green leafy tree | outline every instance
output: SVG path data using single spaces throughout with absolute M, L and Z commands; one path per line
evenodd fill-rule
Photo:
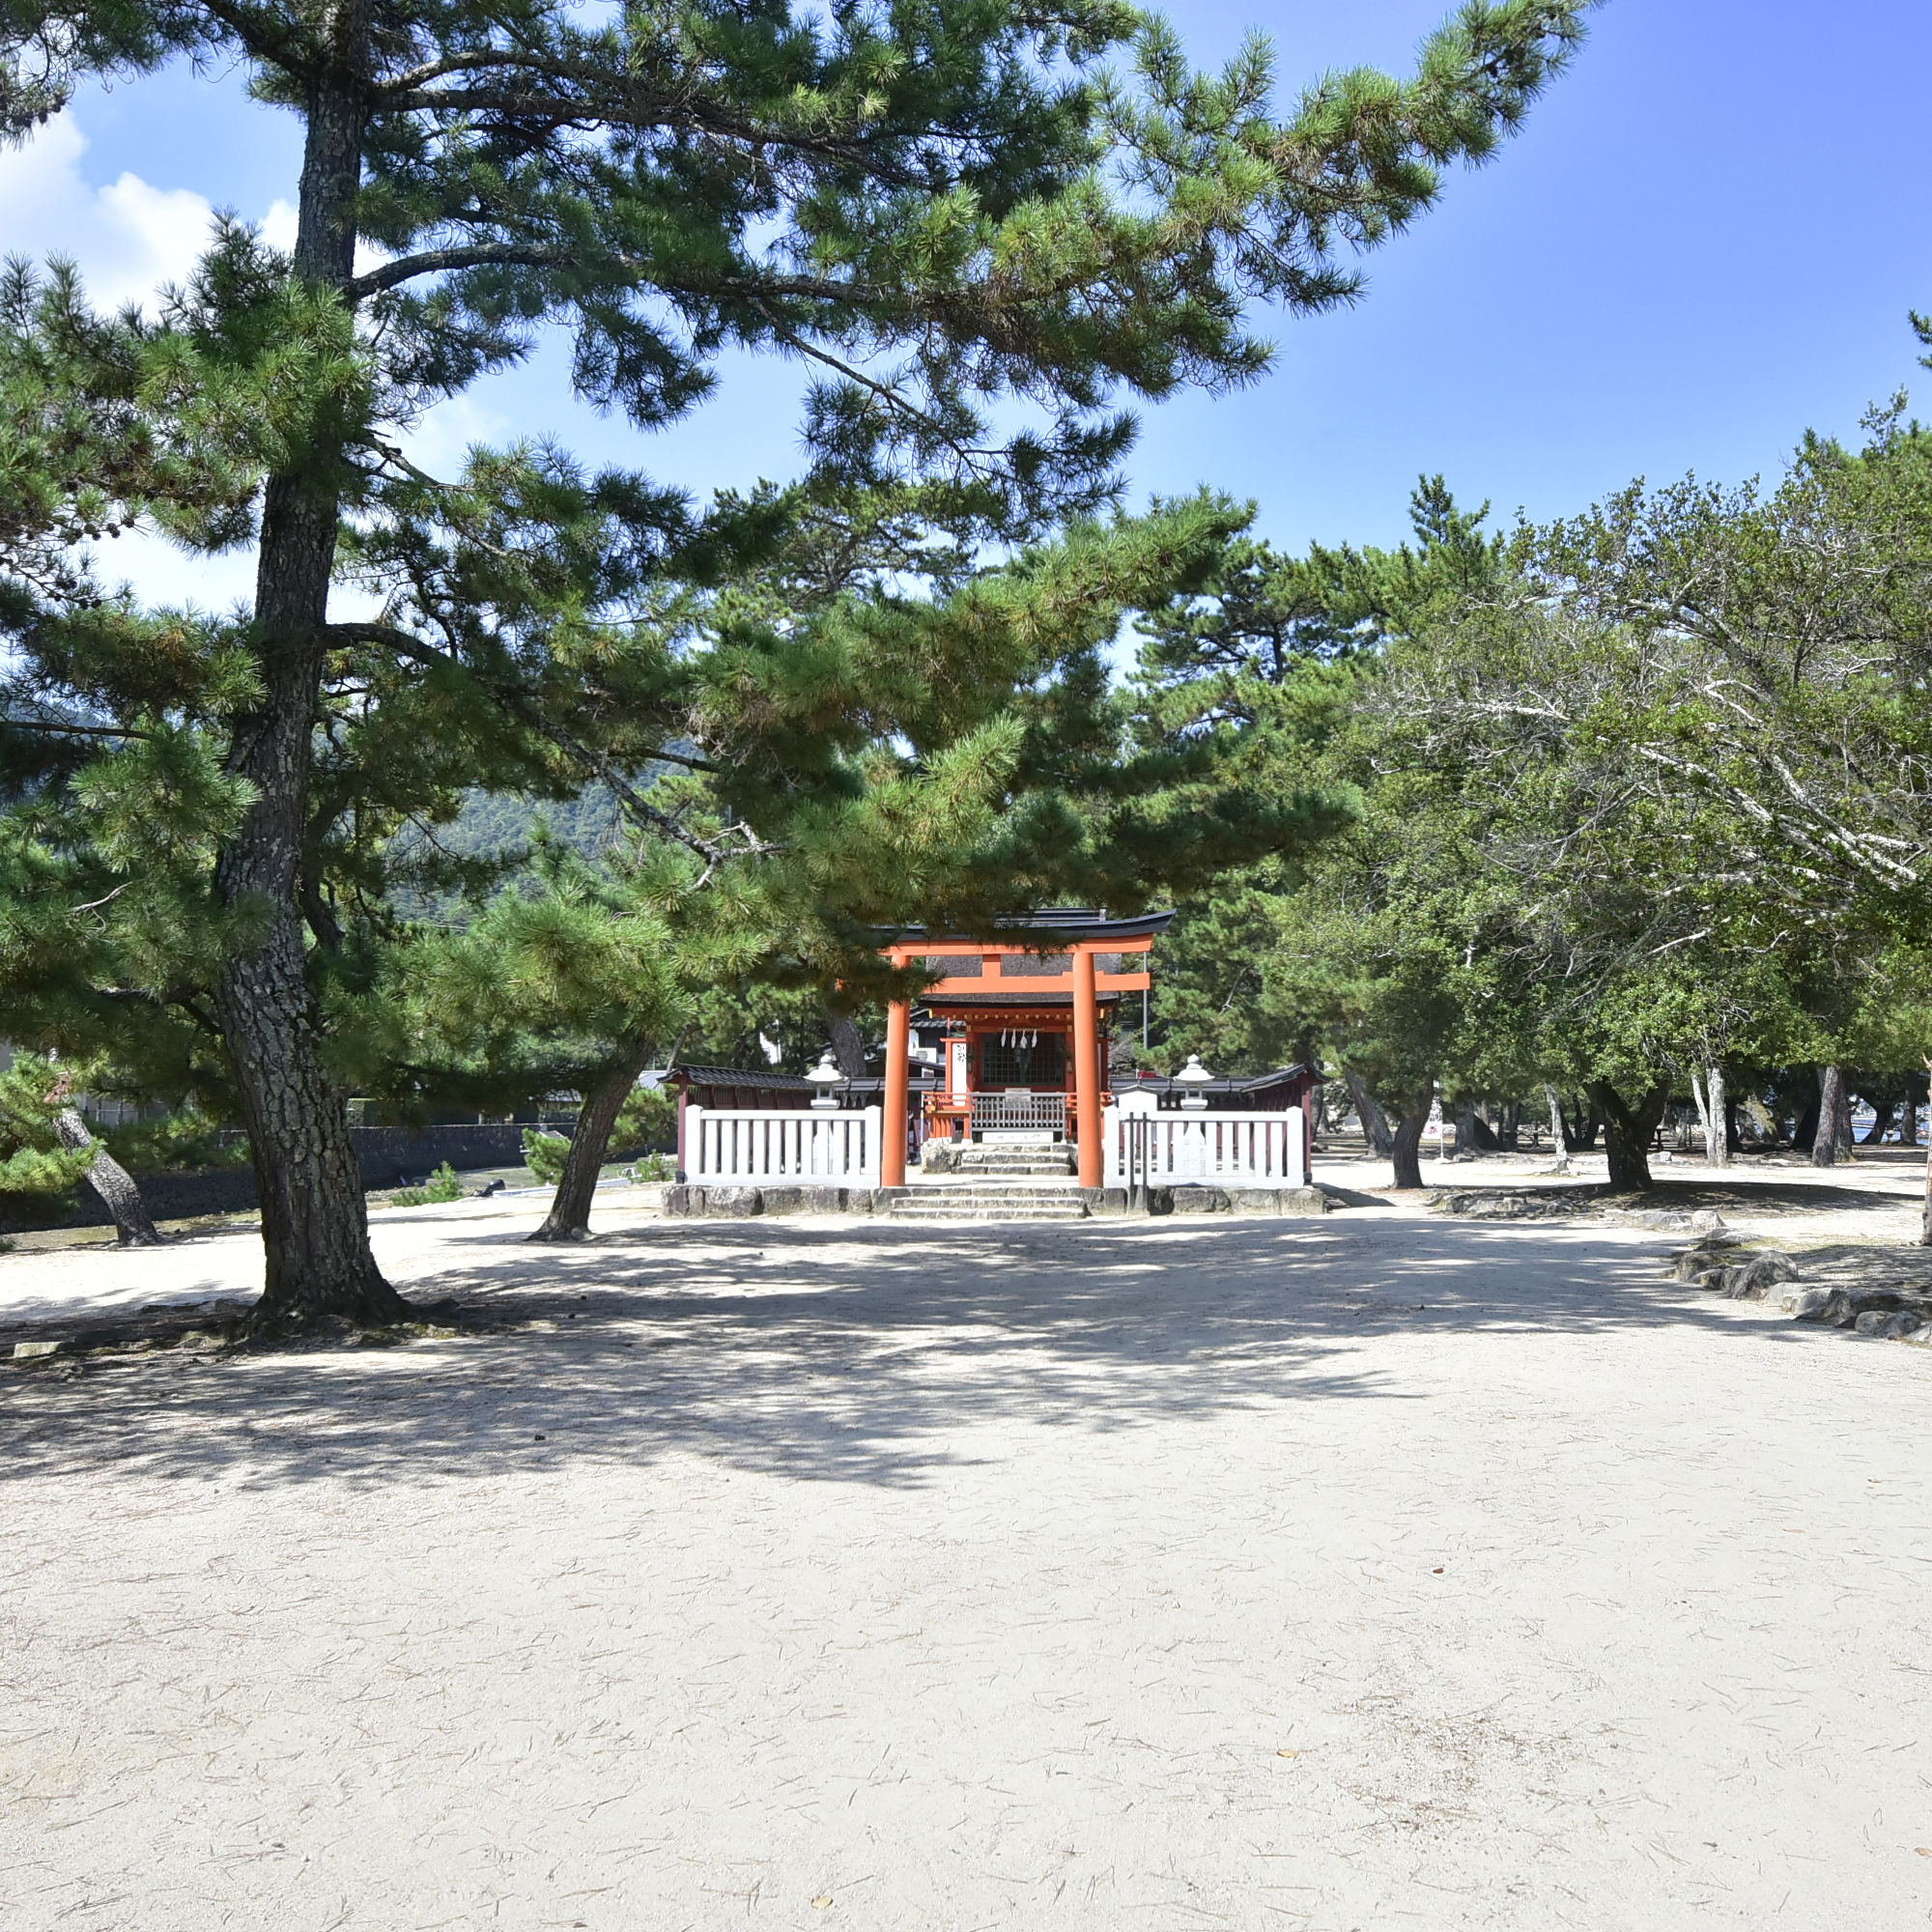
M 64 1193 L 83 1178 L 110 1210 L 123 1245 L 153 1245 L 160 1240 L 136 1184 L 105 1146 L 95 1140 L 75 1102 L 76 1069 L 56 1065 L 51 1060 L 34 1055 L 18 1055 L 0 1075 L 0 1193 Z
M 1241 732 L 1237 764 L 1245 782 L 1278 798 L 1355 805 L 1354 823 L 1306 863 L 1274 864 L 1184 898 L 1155 956 L 1157 1046 L 1168 1060 L 1193 1050 L 1230 1072 L 1319 1056 L 1325 1043 L 1360 1104 L 1391 1116 L 1398 1184 L 1421 1185 L 1416 1148 L 1461 1026 L 1462 929 L 1469 862 L 1456 844 L 1457 809 L 1435 795 L 1410 797 L 1381 770 L 1367 715 L 1387 649 L 1495 583 L 1504 567 L 1502 542 L 1483 529 L 1488 510 L 1463 511 L 1439 475 L 1420 479 L 1409 503 L 1414 541 L 1392 550 L 1313 547 L 1305 557 L 1286 557 L 1242 533 L 1229 543 L 1204 582 L 1159 604 L 1143 617 L 1135 691 L 1148 742 L 1174 745 L 1234 726 Z
M 39 1056 L 16 1056 L 0 1076 L 0 1192 L 14 1194 L 67 1194 L 86 1174 L 93 1158 L 88 1148 L 65 1146 L 57 1129 L 58 1114 L 69 1104 L 67 1087 L 58 1068 Z
M 1105 0 L 1037 14 L 1002 5 L 810 10 L 657 0 L 595 18 L 546 0 L 482 13 L 452 0 L 328 9 L 71 1 L 11 10 L 0 63 L 0 116 L 14 132 L 59 109 L 81 72 L 126 77 L 185 58 L 299 120 L 305 144 L 291 258 L 232 236 L 185 332 L 211 392 L 259 387 L 290 310 L 348 330 L 344 356 L 288 392 L 279 447 L 250 451 L 260 487 L 224 535 L 209 522 L 194 540 L 255 545 L 258 592 L 246 622 L 217 626 L 103 606 L 88 582 L 43 585 L 24 625 L 23 727 L 83 701 L 134 796 L 136 753 L 163 747 L 199 785 L 212 858 L 178 922 L 220 938 L 208 994 L 262 1184 L 269 1325 L 400 1313 L 371 1257 L 326 1012 L 373 971 L 359 916 L 385 884 L 379 858 L 401 816 L 440 813 L 464 782 L 563 792 L 594 776 L 615 788 L 685 732 L 694 670 L 649 623 L 655 583 L 751 542 L 747 528 L 700 526 L 677 495 L 626 476 L 588 477 L 548 447 L 477 454 L 452 482 L 427 478 L 399 453 L 398 435 L 424 407 L 523 355 L 545 327 L 569 332 L 578 392 L 648 429 L 696 406 L 728 347 L 796 357 L 820 373 L 805 420 L 814 462 L 837 477 L 937 476 L 974 493 L 982 533 L 1027 530 L 1106 497 L 1133 428 L 1110 399 L 1255 380 L 1268 355 L 1240 321 L 1252 298 L 1319 310 L 1354 292 L 1336 251 L 1376 245 L 1434 201 L 1444 162 L 1487 156 L 1580 39 L 1577 6 L 1472 0 L 1428 43 L 1409 81 L 1360 71 L 1324 77 L 1286 122 L 1270 118 L 1271 57 L 1257 38 L 1216 77 L 1193 72 L 1167 26 Z M 719 729 L 752 817 L 790 792 L 773 770 L 804 746 L 794 724 L 774 755 L 747 753 L 755 729 Z M 384 600 L 380 622 L 333 617 L 330 584 L 345 572 Z M 140 475 L 107 491 L 103 517 L 146 509 Z M 1037 408 L 1004 444 L 988 426 L 1011 400 Z M 1126 73 L 1098 65 L 1126 43 Z

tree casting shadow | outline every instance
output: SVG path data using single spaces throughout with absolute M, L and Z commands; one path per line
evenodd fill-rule
M 1390 1372 L 1375 1342 L 1396 1330 L 1571 1334 L 1686 1322 L 1762 1339 L 1733 1309 L 1661 1277 L 1662 1242 L 1637 1247 L 1588 1234 L 1429 1221 L 1187 1221 L 932 1229 L 812 1222 L 644 1224 L 568 1250 L 531 1250 L 511 1234 L 455 1234 L 446 1267 L 409 1286 L 414 1300 L 452 1294 L 492 1331 L 389 1349 L 90 1357 L 82 1372 L 13 1372 L 0 1429 L 0 1482 L 115 1472 L 269 1485 L 345 1477 L 379 1485 L 497 1476 L 582 1458 L 642 1465 L 681 1452 L 793 1478 L 913 1485 L 961 1455 L 948 1438 L 992 1421 L 1107 1435 L 1179 1415 L 1208 1420 L 1270 1402 L 1426 1401 Z

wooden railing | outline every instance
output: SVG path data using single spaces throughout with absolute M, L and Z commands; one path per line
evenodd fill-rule
M 775 1184 L 876 1186 L 880 1184 L 881 1109 L 876 1106 L 855 1111 L 707 1109 L 694 1104 L 686 1110 L 685 1164 L 688 1180 L 696 1185 Z
M 1299 1108 L 1271 1113 L 1151 1112 L 1115 1106 L 1104 1113 L 1104 1185 L 1133 1189 L 1193 1183 L 1250 1188 L 1299 1188 L 1308 1182 L 1306 1118 Z
M 1048 1131 L 1064 1136 L 1067 1122 L 1067 1102 L 1065 1094 L 993 1092 L 971 1094 L 971 1127 L 974 1132 L 992 1130 Z

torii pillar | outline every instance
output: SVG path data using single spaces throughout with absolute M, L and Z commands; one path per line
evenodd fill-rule
M 900 1187 L 906 1185 L 906 1151 L 908 1132 L 909 1002 L 897 999 L 889 1004 L 886 1048 L 885 1083 L 880 1157 L 880 1182 L 882 1187 Z
M 1073 1036 L 1079 1185 L 1085 1188 L 1098 1188 L 1102 1183 L 1103 1175 L 1096 985 L 1094 953 L 1085 943 L 1073 948 Z

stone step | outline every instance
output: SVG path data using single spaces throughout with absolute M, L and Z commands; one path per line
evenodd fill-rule
M 953 1175 L 935 1175 L 934 1179 L 969 1180 L 1069 1180 L 1074 1173 L 1073 1167 L 1044 1167 L 1038 1163 L 1022 1163 L 1015 1161 L 1013 1167 L 962 1167 Z
M 1037 1167 L 1065 1171 L 1074 1163 L 1067 1158 L 1046 1153 L 1002 1154 L 982 1158 L 963 1157 L 957 1162 L 957 1171 L 1002 1171 L 1015 1167 Z
M 895 1197 L 885 1211 L 889 1217 L 896 1219 L 1013 1221 L 1026 1220 L 1078 1221 L 1088 1217 L 1085 1198 L 1062 1177 L 1054 1180 L 935 1179 L 924 1181 Z
M 1078 1191 L 1065 1175 L 1043 1175 L 1035 1180 L 1028 1180 L 1024 1175 L 1001 1175 L 997 1180 L 955 1180 L 950 1177 L 944 1180 L 915 1180 L 909 1184 L 916 1194 L 1067 1194 Z
M 920 1204 L 896 1204 L 888 1210 L 885 1217 L 895 1221 L 968 1221 L 993 1223 L 1027 1222 L 1074 1223 L 1088 1218 L 1084 1206 L 1042 1208 L 1009 1208 L 986 1206 Z

